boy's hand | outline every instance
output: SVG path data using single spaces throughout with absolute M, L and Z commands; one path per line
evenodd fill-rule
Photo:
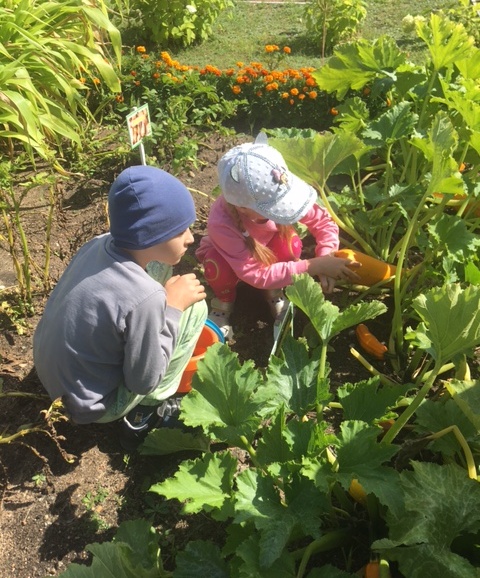
M 167 304 L 170 306 L 183 311 L 193 304 L 206 298 L 206 293 L 204 287 L 193 273 L 189 273 L 184 275 L 177 275 L 170 278 L 164 285 L 167 295 Z
M 359 276 L 355 273 L 354 269 L 361 267 L 361 264 L 348 259 L 336 257 L 332 255 L 326 255 L 321 257 L 316 257 L 309 260 L 308 274 L 319 277 L 323 292 L 328 293 L 332 292 L 335 286 L 335 281 L 339 280 L 352 282 L 359 281 Z

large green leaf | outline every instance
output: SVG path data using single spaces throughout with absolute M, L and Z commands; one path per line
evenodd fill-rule
M 427 227 L 430 238 L 430 247 L 458 262 L 466 262 L 469 257 L 474 257 L 478 252 L 480 245 L 480 237 L 470 231 L 465 220 L 455 215 L 450 215 L 444 214 L 436 221 L 432 221 Z
M 333 337 L 333 324 L 340 314 L 339 308 L 325 298 L 322 290 L 320 284 L 307 274 L 294 276 L 294 284 L 286 288 L 286 295 L 293 304 L 305 313 L 323 342 L 326 343 Z
M 293 303 L 306 314 L 323 342 L 327 343 L 336 335 L 347 328 L 373 318 L 385 312 L 386 308 L 385 304 L 379 301 L 373 301 L 369 303 L 362 303 L 348 307 L 341 311 L 337 306 L 325 299 L 320 284 L 307 274 L 294 276 L 294 284 L 286 288 L 286 294 Z
M 337 391 L 338 397 L 343 409 L 344 419 L 349 420 L 360 420 L 370 424 L 375 420 L 384 417 L 389 408 L 393 407 L 400 397 L 403 397 L 413 387 L 409 385 L 381 386 L 378 376 L 365 381 L 360 381 L 354 384 L 348 383 L 340 387 Z
M 299 527 L 308 535 L 318 536 L 320 531 L 319 524 L 321 514 L 325 513 L 328 506 L 326 497 L 316 490 L 312 483 L 304 479 L 294 479 L 291 485 L 284 486 L 284 502 L 280 496 L 274 478 L 253 470 L 245 470 L 237 478 L 238 490 L 236 494 L 235 513 L 235 523 L 253 522 L 260 533 L 261 566 L 268 568 L 281 556 L 283 550 L 287 543 L 294 528 Z
M 405 56 L 397 47 L 394 38 L 383 36 L 372 42 L 363 40 L 341 46 L 335 50 L 334 54 L 327 63 L 312 74 L 320 88 L 328 92 L 336 92 L 338 99 L 342 100 L 349 90 L 359 90 L 376 78 L 386 78 L 395 79 L 395 69 L 405 62 Z
M 478 79 L 480 76 L 480 50 L 476 47 L 472 47 L 471 52 L 466 59 L 460 60 L 456 60 L 454 64 L 458 69 L 463 77 L 467 79 Z
M 452 398 L 475 427 L 477 431 L 480 431 L 480 380 L 464 381 L 454 379 L 449 381 L 445 384 Z
M 478 87 L 476 86 L 471 88 L 472 94 L 468 94 L 468 83 L 464 83 L 461 91 L 443 81 L 442 86 L 444 97 L 431 99 L 436 102 L 441 102 L 448 106 L 449 111 L 455 111 L 460 114 L 463 121 L 470 131 L 480 131 L 480 103 L 475 101 L 476 96 L 478 99 Z
M 239 576 L 246 578 L 294 578 L 298 575 L 295 569 L 296 565 L 292 554 L 284 550 L 279 558 L 274 561 L 269 568 L 262 567 L 261 563 L 262 549 L 256 532 L 236 548 L 235 555 L 243 561 L 239 565 Z M 234 576 L 233 571 L 230 576 Z
M 429 22 L 425 21 L 417 20 L 416 26 L 418 36 L 425 41 L 428 48 L 433 66 L 437 71 L 454 63 L 468 58 L 473 54 L 474 38 L 469 36 L 463 25 L 454 23 L 438 14 L 432 13 Z
M 467 417 L 455 403 L 452 399 L 448 399 L 442 402 L 427 400 L 417 409 L 415 416 L 415 432 L 421 436 L 426 435 L 440 431 L 453 425 L 457 426 L 461 433 L 467 441 L 475 438 L 477 430 Z M 435 451 L 441 452 L 445 456 L 452 457 L 459 454 L 463 456 L 462 449 L 453 433 L 442 436 L 430 443 L 430 447 Z
M 452 360 L 459 354 L 469 354 L 473 348 L 480 344 L 480 286 L 469 286 L 464 289 L 458 284 L 451 284 L 440 287 L 436 287 L 414 299 L 413 306 L 422 321 L 415 330 L 410 329 L 405 337 L 412 340 L 414 345 L 426 351 L 440 364 Z
M 434 118 L 428 133 L 427 138 L 413 137 L 410 142 L 416 147 L 422 151 L 426 159 L 431 163 L 432 167 L 428 189 L 428 193 L 441 192 L 456 194 L 462 194 L 465 192 L 464 187 L 464 183 L 458 170 L 457 163 L 453 156 L 458 144 L 458 136 L 448 116 L 444 111 L 440 111 Z
M 301 416 L 318 403 L 327 403 L 331 398 L 327 382 L 322 390 L 318 388 L 318 377 L 319 364 L 318 359 L 315 355 L 311 355 L 307 344 L 299 341 L 288 335 L 282 344 L 282 358 L 271 358 L 267 370 L 267 378 L 268 388 L 261 387 L 258 393 L 265 400 L 261 411 L 262 417 L 275 410 L 282 401 L 288 409 Z
M 403 507 L 398 511 L 388 510 L 386 518 L 389 528 L 389 539 L 374 541 L 373 548 L 390 559 L 397 560 L 402 575 L 412 578 L 478 578 L 478 571 L 465 558 L 451 551 L 452 542 L 459 536 L 477 533 L 480 529 L 480 483 L 469 478 L 466 471 L 454 465 L 441 466 L 431 463 L 413 462 L 413 471 L 401 473 L 401 482 L 403 490 Z
M 314 136 L 307 138 L 291 138 L 285 139 L 273 138 L 269 139 L 269 144 L 281 152 L 291 171 L 311 185 L 318 189 L 323 188 L 330 174 L 346 159 L 362 153 L 365 147 L 361 140 L 352 133 L 345 131 L 340 131 L 335 133 L 326 132 L 322 134 L 318 133 Z
M 302 471 L 305 476 L 313 480 L 316 486 L 322 491 L 327 491 L 333 481 L 337 481 L 348 491 L 352 480 L 357 478 L 367 493 L 374 493 L 381 502 L 393 510 L 399 506 L 399 483 L 398 474 L 394 469 L 384 465 L 397 453 L 398 448 L 378 443 L 379 429 L 358 421 L 344 421 L 341 425 L 341 431 L 335 443 L 337 454 L 337 464 L 334 468 L 325 458 L 312 458 L 303 460 L 304 467 Z
M 227 452 L 222 455 L 206 454 L 200 459 L 194 460 L 184 460 L 174 476 L 168 478 L 164 481 L 151 486 L 149 491 L 162 495 L 169 499 L 176 499 L 183 502 L 183 513 L 194 513 L 203 511 L 221 510 L 225 503 L 229 501 L 232 493 L 233 478 L 237 465 L 237 460 Z
M 247 361 L 241 366 L 238 360 L 238 356 L 225 344 L 214 344 L 207 351 L 204 359 L 199 362 L 197 372 L 193 378 L 192 384 L 193 388 L 189 395 L 182 401 L 183 418 L 186 424 L 194 427 L 201 426 L 205 431 L 213 433 L 217 438 L 237 446 L 240 438 L 245 435 L 249 440 L 257 430 L 261 418 L 256 414 L 262 408 L 262 400 L 255 395 L 256 390 L 264 383 L 264 378 L 251 361 Z
M 158 564 L 159 556 L 158 538 L 149 522 L 145 520 L 126 521 L 120 525 L 113 541 L 109 542 L 91 544 L 86 547 L 93 555 L 92 566 L 72 564 L 60 575 L 64 578 L 160 578 L 168 576 Z
M 412 133 L 418 119 L 418 115 L 411 113 L 411 103 L 403 101 L 392 108 L 371 122 L 367 129 L 363 131 L 362 136 L 366 144 L 374 145 L 380 148 L 386 144 L 390 144 L 401 138 L 409 137 Z
M 352 479 L 357 478 L 367 494 L 374 493 L 382 503 L 393 509 L 398 506 L 398 490 L 399 486 L 398 473 L 393 468 L 382 465 L 391 459 L 397 452 L 398 448 L 392 445 L 388 446 L 378 443 L 378 428 L 367 426 L 364 422 L 354 421 L 344 421 L 341 425 L 341 431 L 336 445 L 337 452 L 338 470 L 335 477 L 345 489 L 349 489 Z
M 229 571 L 218 546 L 211 542 L 199 540 L 187 542 L 185 549 L 179 552 L 176 557 L 176 567 L 174 573 L 174 578 L 191 578 L 204 576 L 210 578 L 230 578 L 231 575 Z
M 182 431 L 180 428 L 166 428 L 153 429 L 138 450 L 143 455 L 166 455 L 182 451 L 198 451 L 205 452 L 210 450 L 210 439 L 200 433 L 191 433 Z
M 261 464 L 284 463 L 295 459 L 295 454 L 293 450 L 293 446 L 291 437 L 287 432 L 284 406 L 279 407 L 277 414 L 271 422 L 269 427 L 265 428 L 259 441 L 256 450 L 258 460 Z

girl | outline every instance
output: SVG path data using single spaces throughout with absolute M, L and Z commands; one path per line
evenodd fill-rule
M 275 336 L 288 306 L 282 288 L 292 283 L 292 275 L 306 273 L 318 278 L 325 293 L 332 292 L 336 280 L 359 280 L 352 267 L 360 266 L 347 259 L 338 258 L 331 255 L 339 246 L 338 228 L 326 209 L 316 204 L 317 194 L 315 189 L 289 171 L 282 156 L 276 149 L 258 140 L 254 143 L 242 144 L 231 149 L 220 159 L 218 167 L 219 182 L 222 193 L 212 205 L 207 224 L 207 235 L 202 239 L 195 255 L 204 266 L 205 278 L 214 292 L 209 318 L 219 326 L 228 340 L 234 335 L 229 320 L 235 301 L 238 280 L 265 291 L 265 296 L 275 321 L 274 330 Z M 293 226 L 297 221 L 306 227 L 316 241 L 315 258 L 301 259 L 302 243 Z

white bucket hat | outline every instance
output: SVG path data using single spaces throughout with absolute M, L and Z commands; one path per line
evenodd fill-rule
M 225 199 L 230 203 L 236 206 L 249 208 L 278 224 L 293 224 L 297 222 L 304 216 L 318 198 L 315 189 L 289 171 L 282 156 L 277 150 L 265 143 L 258 142 L 243 144 L 233 148 L 220 159 L 218 166 L 219 184 Z

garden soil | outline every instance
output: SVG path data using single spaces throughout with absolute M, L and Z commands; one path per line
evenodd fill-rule
M 147 457 L 136 454 L 126 455 L 118 445 L 116 424 L 77 426 L 68 421 L 54 421 L 49 411 L 50 404 L 35 373 L 32 357 L 32 334 L 44 307 L 46 293 L 35 296 L 35 313 L 28 318 L 28 327 L 14 328 L 2 312 L 0 342 L 1 384 L 5 396 L 0 396 L 0 561 L 0 578 L 36 578 L 60 575 L 70 563 L 89 564 L 92 558 L 86 548 L 89 543 L 110 541 L 121 521 L 146 516 L 158 532 L 165 567 L 173 569 L 175 553 L 190 540 L 200 539 L 223 540 L 223 529 L 202 515 L 186 516 L 181 513 L 181 504 L 164 501 L 161 497 L 146 492 L 150 485 L 174 474 L 183 456 Z M 106 163 L 93 175 L 76 175 L 64 179 L 55 191 L 57 200 L 51 239 L 51 276 L 53 285 L 79 247 L 93 236 L 107 231 L 106 200 L 110 183 L 123 168 Z M 253 139 L 244 135 L 226 136 L 215 134 L 205 140 L 200 148 L 198 168 L 189 168 L 177 176 L 191 189 L 197 208 L 197 220 L 192 229 L 195 239 L 179 272 L 190 270 L 202 274 L 194 258 L 194 251 L 205 232 L 207 217 L 217 184 L 216 167 L 218 159 L 232 146 Z M 239 297 L 233 318 L 236 339 L 229 344 L 241 361 L 251 358 L 260 369 L 266 366 L 273 346 L 272 321 L 260 295 L 248 287 L 239 287 Z M 23 202 L 22 219 L 33 257 L 43 259 L 48 188 Z M 346 331 L 334 341 L 328 358 L 331 365 L 331 381 L 333 385 L 369 377 L 363 367 L 350 354 L 349 347 L 354 337 Z M 9 254 L 0 252 L 0 285 L 14 285 L 15 278 Z M 348 289 L 338 289 L 329 297 L 340 307 L 349 303 Z M 1 443 L 21 429 L 29 432 L 8 443 Z

